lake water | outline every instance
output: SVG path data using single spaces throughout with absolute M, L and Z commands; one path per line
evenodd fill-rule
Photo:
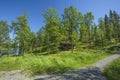
M 7 50 L 1 51 L 4 53 L 5 52 L 9 52 L 9 53 L 18 55 L 19 53 L 19 49 L 15 49 L 17 50 Z

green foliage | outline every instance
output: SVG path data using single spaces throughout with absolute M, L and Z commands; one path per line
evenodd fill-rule
M 80 29 L 80 38 L 82 42 L 88 42 L 89 36 L 89 32 L 88 34 L 89 31 L 88 26 L 84 23 L 82 23 Z
M 40 47 L 44 46 L 45 42 L 46 32 L 45 33 L 45 28 L 44 27 L 40 28 L 40 29 L 37 33 L 37 41 L 38 45 L 36 45 Z
M 78 33 L 79 25 L 82 20 L 82 14 L 79 12 L 78 11 L 74 6 L 70 6 L 70 7 L 64 9 L 63 20 L 63 24 L 66 30 L 67 34 L 67 40 L 63 40 L 69 42 L 72 44 L 72 53 L 73 51 L 73 46 L 78 39 Z
M 80 25 L 80 40 L 84 43 L 89 43 L 89 45 L 92 41 L 92 33 L 91 35 L 92 31 L 92 28 L 94 17 L 91 12 L 89 12 L 84 15 Z
M 1 52 L 3 45 L 3 44 L 7 44 L 8 43 L 10 39 L 9 32 L 9 27 L 6 21 L 0 21 L 0 54 L 1 56 Z
M 28 24 L 28 19 L 24 15 L 17 17 L 15 21 L 12 21 L 12 26 L 8 26 L 7 22 L 5 21 L 0 21 L 0 52 L 3 46 L 3 48 L 5 48 L 12 49 L 10 48 L 18 49 L 18 47 L 21 53 L 32 52 L 43 52 L 54 53 L 58 52 L 59 44 L 63 42 L 65 43 L 69 43 L 73 46 L 71 46 L 72 53 L 73 51 L 74 45 L 78 44 L 76 43 L 89 44 L 89 48 L 93 48 L 99 47 L 103 48 L 108 45 L 110 45 L 114 43 L 119 43 L 120 41 L 120 33 L 119 35 L 120 29 L 120 15 L 115 11 L 110 10 L 109 14 L 105 14 L 104 18 L 100 18 L 97 26 L 94 22 L 94 17 L 92 13 L 93 12 L 88 12 L 85 14 L 83 14 L 77 10 L 78 9 L 73 6 L 70 6 L 64 9 L 64 13 L 62 14 L 62 18 L 59 17 L 59 14 L 57 10 L 52 8 L 49 8 L 45 10 L 42 14 L 45 24 L 37 33 L 37 34 L 31 31 L 30 27 Z M 11 41 L 10 43 L 10 41 L 9 34 L 11 30 L 13 34 Z M 36 51 L 34 50 L 37 49 Z M 39 51 L 38 49 L 39 47 Z
M 8 56 L 12 53 L 8 52 L 3 52 L 2 55 L 6 55 Z
M 105 16 L 104 20 L 105 24 L 105 34 L 106 32 L 105 36 L 106 34 L 106 39 L 110 41 L 108 41 L 109 43 L 114 41 L 114 42 L 118 43 L 119 42 L 119 38 L 120 34 L 119 36 L 120 26 L 120 22 L 119 24 L 120 17 L 116 11 L 114 11 L 110 10 L 109 15 L 110 16 L 106 15 Z
M 30 71 L 31 74 L 38 74 L 49 73 L 53 73 L 64 72 L 71 69 L 75 69 L 83 66 L 91 64 L 102 58 L 103 58 L 109 55 L 109 54 L 106 53 L 102 51 L 88 50 L 86 50 L 82 52 L 76 52 L 73 54 L 70 53 L 70 51 L 62 52 L 58 53 L 60 54 L 56 54 L 45 56 L 37 56 L 30 54 L 25 54 L 24 56 L 10 57 L 2 57 L 0 60 L 0 70 L 14 70 L 18 69 L 22 70 L 26 70 Z
M 113 51 L 119 51 L 120 49 L 120 43 L 116 44 L 113 44 L 105 47 L 106 50 Z
M 57 10 L 56 9 L 48 8 L 43 14 L 43 16 L 45 20 L 45 25 L 44 29 L 40 29 L 40 31 L 38 33 L 39 40 L 41 41 L 40 44 L 41 45 L 43 45 L 40 47 L 48 46 L 44 48 L 42 48 L 47 50 L 44 50 L 48 52 L 49 55 L 49 53 L 53 53 L 58 51 L 58 47 L 61 40 L 60 25 L 61 22 L 59 17 L 58 14 Z
M 119 80 L 120 78 L 120 58 L 116 60 L 111 63 L 107 69 L 105 69 L 104 74 L 107 78 L 109 80 Z
M 19 44 L 19 49 L 23 55 L 26 51 L 27 53 L 33 46 L 34 48 L 33 44 L 35 44 L 35 37 L 36 37 L 34 33 L 32 32 L 31 31 L 29 26 L 28 25 L 28 21 L 26 17 L 24 16 L 20 16 L 16 18 L 18 19 L 17 20 L 12 22 L 12 27 L 15 35 L 16 35 L 14 39 L 15 39 L 14 44 L 16 40 L 17 44 Z M 31 45 L 32 42 L 32 47 Z
M 6 21 L 0 21 L 0 44 L 5 42 L 7 42 L 8 39 L 9 41 L 9 27 Z M 2 45 L 0 45 L 0 46 L 1 46 Z

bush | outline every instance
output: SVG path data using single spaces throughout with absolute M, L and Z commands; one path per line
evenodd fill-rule
M 107 78 L 109 80 L 119 80 L 120 78 L 120 58 L 116 60 L 111 63 L 108 68 L 105 69 L 104 74 Z
M 12 53 L 8 52 L 3 52 L 2 55 L 10 55 Z

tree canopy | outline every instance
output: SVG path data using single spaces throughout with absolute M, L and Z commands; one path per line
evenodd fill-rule
M 93 16 L 92 12 L 88 12 L 85 14 L 83 14 L 77 10 L 78 9 L 73 6 L 71 6 L 64 9 L 64 12 L 60 18 L 59 13 L 56 9 L 50 8 L 46 9 L 42 14 L 42 15 L 44 19 L 45 25 L 44 25 L 40 28 L 38 32 L 32 32 L 29 25 L 28 24 L 28 20 L 25 15 L 19 16 L 15 19 L 17 20 L 12 21 L 12 22 L 11 26 L 13 27 L 8 26 L 7 22 L 2 20 L 0 22 L 0 52 L 2 48 L 3 50 L 4 45 L 8 45 L 8 43 L 13 47 L 11 48 L 19 49 L 21 54 L 23 54 L 29 52 L 36 52 L 40 53 L 43 52 L 47 52 L 48 54 L 53 53 L 55 53 L 61 50 L 63 48 L 59 49 L 59 48 L 65 44 L 64 49 L 65 51 L 65 46 L 67 45 L 71 46 L 70 49 L 72 53 L 78 46 L 77 45 L 82 46 L 80 45 L 85 44 L 89 47 L 86 48 L 100 47 L 103 48 L 101 47 L 115 43 L 115 44 L 120 42 L 120 33 L 119 35 L 120 29 L 120 15 L 115 11 L 110 10 L 109 13 L 110 14 L 105 14 L 105 16 L 98 19 L 98 24 L 97 26 L 94 22 L 94 14 Z M 9 34 L 11 33 L 10 30 L 12 30 L 12 32 L 14 35 L 11 40 L 13 41 L 11 43 Z M 77 44 L 80 43 L 82 44 Z

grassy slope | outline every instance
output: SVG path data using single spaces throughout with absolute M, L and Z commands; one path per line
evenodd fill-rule
M 73 54 L 68 51 L 59 53 L 60 54 L 54 54 L 46 56 L 37 56 L 29 54 L 25 55 L 26 56 L 10 57 L 4 57 L 1 59 L 0 60 L 0 70 L 14 70 L 18 69 L 23 70 L 29 70 L 31 74 L 40 74 L 53 72 L 55 73 L 60 72 L 64 72 L 71 69 L 75 69 L 80 67 L 84 67 L 83 66 L 91 64 L 97 61 L 110 55 L 110 54 L 107 53 L 102 51 L 90 50 L 85 50 L 82 52 L 77 52 L 73 53 Z
M 116 60 L 111 63 L 108 68 L 105 69 L 104 74 L 107 78 L 109 80 L 120 80 L 120 58 Z

